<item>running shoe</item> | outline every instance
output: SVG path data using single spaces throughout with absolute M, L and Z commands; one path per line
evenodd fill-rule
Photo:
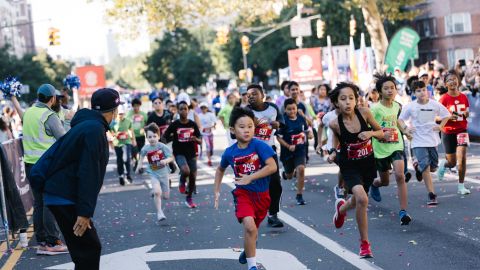
M 52 256 L 55 255 L 64 254 L 68 253 L 68 249 L 59 239 L 59 244 L 55 243 L 56 244 L 52 244 L 40 243 L 38 248 L 37 251 L 37 255 L 48 255 Z
M 465 188 L 464 184 L 458 184 L 458 194 L 465 195 L 467 195 L 471 193 L 469 189 Z
M 120 176 L 119 179 L 119 184 L 123 186 L 125 185 L 125 180 L 123 176 Z
M 372 254 L 370 243 L 366 240 L 362 240 L 361 243 L 360 248 L 360 252 L 359 254 L 361 258 L 373 258 L 373 252 Z
M 297 205 L 305 205 L 306 203 L 304 199 L 303 200 L 303 195 L 301 194 L 297 194 L 296 197 Z
M 186 192 L 186 186 L 185 182 L 184 182 L 180 180 L 179 186 L 178 187 L 179 191 L 181 194 L 185 194 Z
M 339 187 L 338 184 L 334 186 L 334 191 L 335 199 L 344 199 L 345 195 L 343 194 L 345 194 L 345 190 L 344 189 Z
M 400 210 L 399 214 L 400 222 L 401 220 L 401 225 L 409 225 L 409 224 L 412 220 L 412 219 L 408 214 L 406 210 Z
M 159 211 L 157 214 L 157 221 L 162 221 L 166 220 L 166 216 L 164 215 L 163 211 Z
M 246 254 L 245 251 L 242 251 L 240 254 L 239 259 L 238 259 L 240 264 L 247 264 Z
M 191 208 L 195 208 L 198 206 L 194 203 L 193 202 L 193 201 L 191 197 L 187 197 L 185 203 L 187 206 L 187 207 Z
M 380 192 L 379 187 L 377 187 L 372 184 L 370 188 L 370 194 L 373 199 L 378 202 L 380 202 L 382 198 L 381 199 L 381 195 Z
M 343 199 L 337 199 L 335 203 L 335 213 L 333 217 L 333 222 L 336 228 L 341 228 L 343 225 L 345 220 L 346 214 L 340 214 L 340 208 L 344 203 L 345 205 L 345 200 Z
M 410 180 L 412 176 L 412 175 L 408 170 L 405 174 L 405 181 L 407 184 Z
M 126 178 L 128 182 L 128 184 L 132 184 L 133 180 L 131 176 L 129 175 L 127 175 Z
M 19 242 L 21 247 L 23 248 L 27 248 L 28 246 L 28 237 L 26 232 L 20 232 L 19 235 Z
M 413 168 L 414 166 L 417 181 L 421 182 L 423 179 L 422 172 L 419 171 L 418 166 L 418 162 L 415 161 L 413 164 Z
M 431 206 L 439 204 L 438 203 L 437 199 L 437 195 L 432 192 L 429 192 L 428 194 L 428 198 L 427 205 Z
M 446 170 L 445 165 L 446 161 L 445 160 L 441 160 L 443 161 L 440 161 L 438 170 L 437 171 L 437 176 L 439 181 L 443 181 L 444 179 L 445 172 Z
M 279 228 L 284 227 L 284 225 L 280 220 L 277 215 L 278 214 L 275 214 L 268 217 L 268 225 L 271 227 L 275 228 Z

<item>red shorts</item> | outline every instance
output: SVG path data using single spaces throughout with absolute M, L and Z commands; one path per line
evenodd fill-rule
M 241 223 L 244 217 L 253 217 L 257 227 L 257 229 L 266 216 L 270 205 L 270 198 L 269 191 L 261 192 L 254 192 L 239 188 L 237 188 L 231 192 L 233 193 L 235 208 L 235 212 L 237 219 Z

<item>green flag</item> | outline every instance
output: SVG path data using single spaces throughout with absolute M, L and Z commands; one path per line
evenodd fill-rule
M 387 72 L 393 72 L 395 67 L 399 67 L 401 70 L 405 70 L 406 65 L 411 58 L 415 58 L 415 51 L 420 40 L 420 38 L 416 31 L 408 27 L 403 27 L 395 33 L 390 42 L 386 55 L 385 60 L 385 64 L 388 65 Z

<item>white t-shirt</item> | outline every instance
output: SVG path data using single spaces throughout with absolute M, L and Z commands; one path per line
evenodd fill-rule
M 277 122 L 284 123 L 283 115 L 281 115 L 279 110 L 275 104 L 266 102 L 264 103 L 268 106 L 265 110 L 261 111 L 257 111 L 251 108 L 254 114 L 255 118 L 257 118 L 257 125 L 255 128 L 255 138 L 263 141 L 271 146 L 273 146 L 275 142 L 274 139 L 276 130 L 272 127 L 270 123 L 274 121 L 279 121 Z
M 419 147 L 437 147 L 440 143 L 439 132 L 434 131 L 434 127 L 437 126 L 435 120 L 437 116 L 441 119 L 451 116 L 450 115 L 449 111 L 441 104 L 435 100 L 429 99 L 428 103 L 424 104 L 420 104 L 416 101 L 409 103 L 403 107 L 399 119 L 405 122 L 410 121 L 410 126 L 414 128 L 412 143 L 412 148 Z
M 337 118 L 337 115 L 336 110 L 332 110 L 325 114 L 322 118 L 322 123 L 326 128 L 327 126 L 327 142 L 325 146 L 324 147 L 325 150 L 329 150 L 329 149 L 333 148 L 333 132 L 329 127 L 329 123 L 336 118 Z
M 205 131 L 205 129 L 210 129 L 215 125 L 217 119 L 216 118 L 214 114 L 215 113 L 209 112 L 206 113 L 202 113 L 198 114 L 202 127 L 202 132 L 211 133 L 211 130 L 209 131 Z

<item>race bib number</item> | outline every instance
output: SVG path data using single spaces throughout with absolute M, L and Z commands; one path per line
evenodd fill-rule
M 465 132 L 463 133 L 461 133 L 457 134 L 457 145 L 460 146 L 469 146 L 470 143 L 469 138 L 469 134 Z
M 118 132 L 117 135 L 117 139 L 121 140 L 125 140 L 128 139 L 128 133 L 126 132 Z
M 236 176 L 239 176 L 240 174 L 245 175 L 249 175 L 254 173 L 260 169 L 261 165 L 260 160 L 258 154 L 254 152 L 246 156 L 238 157 L 234 157 L 234 172 Z
M 162 165 L 160 161 L 164 159 L 166 159 L 162 150 L 154 150 L 156 151 L 151 151 L 147 153 L 147 159 L 149 163 L 152 170 L 157 170 L 162 168 L 166 166 Z
M 294 145 L 304 144 L 305 142 L 305 135 L 302 131 L 302 133 L 296 134 L 291 136 L 293 146 Z
M 177 129 L 178 141 L 181 142 L 187 142 L 191 141 L 191 137 L 193 137 L 194 131 L 194 129 L 192 128 L 179 128 Z
M 467 109 L 465 104 L 457 104 L 455 105 L 451 105 L 448 109 L 452 114 L 457 115 L 457 119 L 455 120 L 448 120 L 451 121 L 464 121 L 465 119 L 463 116 Z
M 211 134 L 212 130 L 211 128 L 204 128 L 203 131 L 203 133 L 207 134 Z
M 357 143 L 348 144 L 347 147 L 347 158 L 350 160 L 356 160 L 363 159 L 371 155 L 373 152 L 372 144 L 370 139 L 368 140 Z
M 137 130 L 142 128 L 143 116 L 141 115 L 134 115 L 133 118 L 133 125 L 132 123 L 133 128 Z
M 267 124 L 268 125 L 264 125 L 258 126 L 255 128 L 255 137 L 261 140 L 267 141 L 270 140 L 273 130 L 271 126 Z
M 160 135 L 163 135 L 166 130 L 168 127 L 168 125 L 164 125 L 159 127 Z
M 398 136 L 398 132 L 396 128 L 382 128 L 383 132 L 390 132 L 391 135 L 387 138 L 387 137 L 382 140 L 381 142 L 386 143 L 395 143 L 399 142 Z

